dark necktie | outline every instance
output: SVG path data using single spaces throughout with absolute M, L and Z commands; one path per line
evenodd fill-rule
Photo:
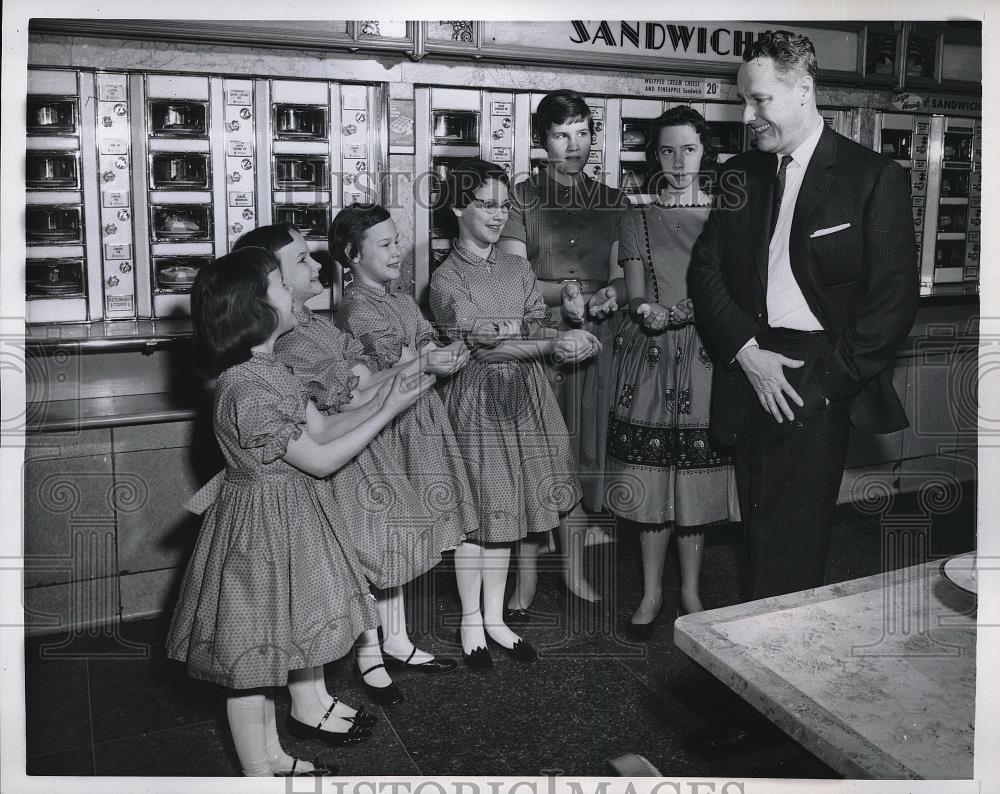
M 777 224 L 780 211 L 785 184 L 786 172 L 788 165 L 793 159 L 791 155 L 784 155 L 781 159 L 774 186 L 772 209 L 770 224 L 770 236 L 772 238 Z

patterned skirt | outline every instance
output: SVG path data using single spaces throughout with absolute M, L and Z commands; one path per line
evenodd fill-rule
M 539 361 L 487 363 L 471 361 L 444 386 L 444 399 L 467 470 L 479 519 L 479 532 L 467 539 L 480 543 L 508 543 L 522 539 L 530 532 L 544 532 L 558 526 L 560 513 L 570 510 L 581 497 L 577 468 L 565 423 Z
M 407 583 L 434 567 L 441 559 L 441 552 L 457 547 L 466 534 L 476 530 L 478 518 L 462 455 L 440 397 L 432 390 L 383 430 L 359 456 L 332 476 L 333 492 L 347 519 L 349 531 L 369 580 L 378 588 L 388 588 Z
M 325 664 L 346 655 L 361 632 L 378 626 L 378 615 L 353 545 L 344 535 L 344 521 L 335 504 L 320 490 L 326 486 L 303 476 L 233 480 L 228 477 L 205 517 L 183 580 L 166 644 L 167 657 L 186 662 L 190 676 L 235 689 L 285 685 L 288 671 Z
M 614 340 L 615 376 L 614 402 L 610 410 L 607 437 L 607 475 L 604 494 L 605 506 L 618 516 L 636 522 L 684 527 L 695 527 L 739 519 L 739 505 L 730 449 L 714 444 L 708 430 L 712 372 L 712 363 L 692 324 L 653 333 L 626 316 Z

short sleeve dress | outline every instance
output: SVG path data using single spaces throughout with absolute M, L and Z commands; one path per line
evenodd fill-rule
M 367 575 L 372 584 L 381 589 L 405 584 L 434 567 L 440 560 L 442 551 L 456 547 L 468 529 L 462 525 L 465 514 L 456 503 L 455 491 L 450 480 L 446 489 L 426 490 L 411 478 L 404 464 L 405 446 L 398 435 L 386 427 L 358 456 L 332 475 L 329 482 L 347 521 L 347 526 Z M 357 363 L 378 366 L 365 352 L 364 345 L 329 321 L 306 309 L 296 314 L 298 326 L 275 341 L 275 354 L 288 365 L 320 408 L 329 412 L 340 412 L 350 400 L 350 392 L 357 384 L 357 377 L 350 370 Z
M 615 515 L 637 522 L 685 528 L 740 519 L 731 451 L 712 442 L 708 428 L 713 363 L 693 323 L 653 332 L 626 316 L 613 343 L 615 377 L 607 440 L 607 475 L 605 502 Z M 645 275 L 646 298 L 669 308 L 687 296 L 686 279 L 692 251 L 711 210 L 709 206 L 665 206 L 655 202 L 648 207 L 631 209 L 623 223 L 619 249 L 620 262 L 641 262 Z
M 478 520 L 462 456 L 447 413 L 437 392 L 432 389 L 382 431 L 378 439 L 379 449 L 392 450 L 392 460 L 400 464 L 400 470 L 415 486 L 424 501 L 426 510 L 439 523 L 436 534 L 454 546 L 464 535 L 475 531 Z M 354 281 L 345 288 L 343 301 L 337 312 L 335 324 L 361 345 L 370 369 L 375 373 L 390 369 L 398 363 L 404 345 L 416 350 L 435 339 L 436 334 L 432 325 L 422 314 L 412 297 Z
M 299 436 L 305 424 L 305 393 L 296 377 L 271 355 L 254 354 L 250 360 L 226 369 L 217 380 L 214 410 L 214 430 L 227 464 L 219 496 L 207 511 L 181 586 L 166 645 L 167 657 L 186 662 L 191 676 L 238 690 L 286 684 L 288 671 L 325 664 L 346 654 L 360 633 L 378 625 L 378 617 L 363 570 L 341 514 L 324 481 L 310 477 L 282 460 L 290 440 Z
M 613 245 L 619 239 L 621 222 L 632 205 L 624 192 L 582 174 L 574 186 L 562 185 L 552 178 L 549 168 L 543 168 L 538 173 L 514 186 L 510 193 L 512 207 L 501 236 L 525 243 L 528 259 L 539 280 L 558 282 L 568 279 L 581 279 L 585 297 L 610 281 L 608 263 Z M 604 348 L 597 356 L 574 365 L 546 366 L 546 372 L 571 435 L 571 444 L 579 465 L 583 491 L 583 504 L 588 510 L 599 512 L 603 507 L 602 498 L 605 468 L 606 420 L 610 403 L 611 341 L 620 327 L 621 315 L 617 312 L 599 320 L 588 317 L 582 326 L 598 338 Z M 562 317 L 561 308 L 553 307 L 561 330 L 580 326 Z
M 479 533 L 468 539 L 481 543 L 510 543 L 524 538 L 530 532 L 546 532 L 559 524 L 559 514 L 570 509 L 580 500 L 581 492 L 577 469 L 566 426 L 538 358 L 519 361 L 487 362 L 472 360 L 443 386 L 443 397 L 464 459 L 479 516 Z M 480 320 L 514 319 L 521 322 L 524 336 L 534 336 L 554 326 L 539 289 L 528 261 L 495 248 L 487 259 L 479 256 L 456 243 L 447 259 L 435 271 L 431 279 L 430 304 L 441 334 L 451 339 L 460 339 Z

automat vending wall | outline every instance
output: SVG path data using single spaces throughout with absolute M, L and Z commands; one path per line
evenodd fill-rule
M 963 282 L 976 283 L 978 279 L 981 226 L 981 171 L 982 127 L 979 119 L 879 112 L 876 118 L 874 148 L 897 161 L 910 175 L 911 198 L 922 287 L 930 287 L 936 284 Z
M 319 257 L 325 256 L 331 216 L 347 203 L 380 199 L 379 175 L 385 161 L 383 88 L 372 84 L 257 79 L 193 74 L 180 75 L 31 69 L 28 82 L 26 260 L 27 320 L 35 323 L 171 317 L 190 313 L 190 289 L 200 266 L 230 251 L 237 238 L 258 225 L 286 221 L 296 222 Z M 327 289 L 310 304 L 317 308 L 329 308 L 336 271 L 327 264 L 322 275 Z
M 95 102 L 95 74 L 65 70 L 28 70 L 25 233 L 26 241 L 26 309 L 28 322 L 87 321 L 104 317 L 99 198 L 115 191 L 118 183 L 126 183 L 123 210 L 127 222 L 129 214 L 127 179 L 121 179 L 119 171 L 128 171 L 128 144 L 124 76 L 102 75 L 103 96 L 113 96 L 120 113 Z M 110 151 L 108 140 L 117 135 L 116 157 L 124 156 L 124 168 L 109 171 L 113 179 L 106 183 L 106 190 L 98 191 L 98 164 L 94 107 L 101 114 L 108 112 L 108 135 L 102 136 L 102 151 Z M 121 261 L 131 271 L 131 261 Z
M 527 164 L 529 143 L 525 116 L 518 117 L 519 102 L 527 109 L 526 97 L 512 92 L 417 86 L 414 90 L 415 127 L 414 131 L 415 157 L 414 190 L 415 202 L 414 282 L 418 299 L 425 297 L 430 274 L 449 254 L 453 230 L 443 189 L 451 169 L 459 161 L 469 158 L 480 158 L 500 165 L 515 179 L 519 163 Z

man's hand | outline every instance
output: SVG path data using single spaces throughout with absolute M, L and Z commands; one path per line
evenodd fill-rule
M 805 403 L 784 376 L 783 367 L 800 368 L 805 361 L 788 358 L 774 352 L 762 349 L 754 344 L 738 352 L 736 359 L 746 374 L 763 408 L 781 425 L 784 417 L 790 421 L 794 421 L 794 415 L 788 404 L 787 398 L 791 399 L 797 406 L 802 407 Z
M 572 322 L 577 323 L 583 322 L 586 314 L 587 303 L 581 291 L 580 284 L 572 281 L 563 285 L 561 292 L 562 308 L 563 314 L 565 318 Z
M 612 284 L 599 290 L 591 296 L 588 306 L 589 314 L 596 319 L 600 319 L 618 310 L 618 301 L 617 290 Z

